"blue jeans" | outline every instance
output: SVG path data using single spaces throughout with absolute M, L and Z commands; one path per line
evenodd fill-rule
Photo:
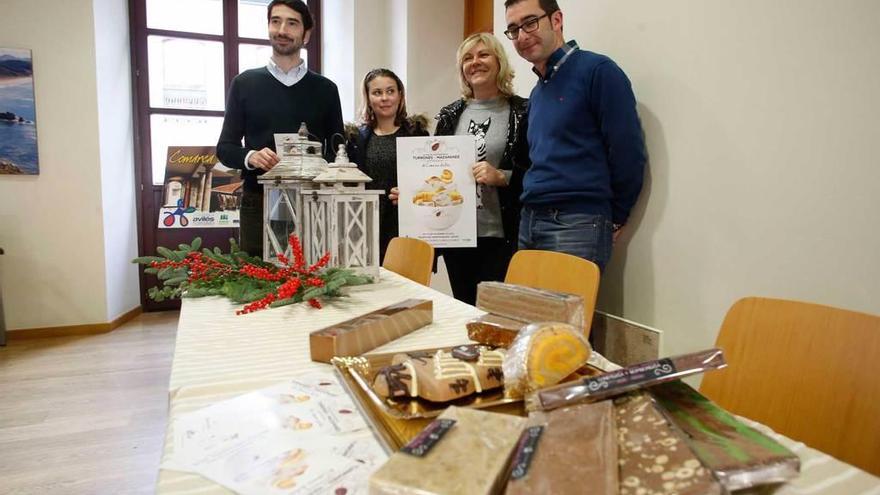
M 610 258 L 612 249 L 612 222 L 606 216 L 593 214 L 566 212 L 553 208 L 532 208 L 524 205 L 521 215 L 518 243 L 519 249 L 538 249 L 566 253 L 592 261 L 603 271 Z

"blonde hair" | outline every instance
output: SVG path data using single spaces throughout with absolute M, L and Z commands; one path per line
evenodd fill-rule
M 498 74 L 496 80 L 496 85 L 500 93 L 507 98 L 511 97 L 515 94 L 512 83 L 514 75 L 514 71 L 511 66 L 508 59 L 504 48 L 495 36 L 490 33 L 483 32 L 470 35 L 459 45 L 456 56 L 461 94 L 466 101 L 474 98 L 473 90 L 467 82 L 463 72 L 463 61 L 465 55 L 475 46 L 479 43 L 483 43 L 493 54 L 498 62 L 499 68 Z

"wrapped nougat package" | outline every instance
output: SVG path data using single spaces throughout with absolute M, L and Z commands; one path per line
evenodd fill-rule
M 334 357 L 357 356 L 369 351 L 412 332 L 433 322 L 433 304 L 432 300 L 409 299 L 310 333 L 310 346 L 311 360 L 329 363 Z
M 581 296 L 565 293 L 499 282 L 486 281 L 478 284 L 476 307 L 493 314 L 529 323 L 547 321 L 557 321 L 569 324 L 584 332 L 584 302 Z
M 564 323 L 533 323 L 521 330 L 509 348 L 502 365 L 504 380 L 505 394 L 510 397 L 521 397 L 531 392 L 556 384 L 579 369 L 588 361 L 592 351 L 587 340 L 579 329 Z
M 687 434 L 687 442 L 706 467 L 710 469 L 727 489 L 733 491 L 765 484 L 785 482 L 799 475 L 800 461 L 797 455 L 768 437 L 746 425 L 689 386 L 679 381 L 675 381 L 650 388 L 651 392 L 662 407 L 669 419 Z
M 510 346 L 519 332 L 526 324 L 521 321 L 492 314 L 487 314 L 471 320 L 466 325 L 468 332 L 468 338 L 473 341 L 486 345 L 506 348 Z
M 651 386 L 710 370 L 724 368 L 726 364 L 722 351 L 716 348 L 704 351 L 640 363 L 596 376 L 543 389 L 528 395 L 525 400 L 526 410 L 549 410 L 580 402 L 592 402 L 616 396 L 632 390 Z M 505 366 L 504 371 L 506 378 L 507 370 Z
M 643 494 L 666 495 L 721 495 L 724 491 L 709 469 L 705 468 L 688 446 L 681 431 L 668 422 L 649 395 L 643 392 L 635 392 L 614 399 L 619 451 L 619 495 L 639 495 Z
M 550 494 L 567 495 L 604 495 L 616 493 L 618 488 L 618 451 L 613 406 L 611 400 L 596 403 L 576 405 L 547 412 L 534 412 L 529 415 L 528 421 L 512 458 L 511 474 L 507 487 L 506 495 Z
M 415 438 L 386 462 L 370 479 L 370 493 L 374 495 L 488 494 L 500 493 L 504 487 L 504 480 L 511 453 L 516 444 L 526 420 L 520 417 L 465 408 L 449 407 L 445 412 L 429 425 Z

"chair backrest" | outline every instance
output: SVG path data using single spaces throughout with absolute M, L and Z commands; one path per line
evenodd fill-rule
M 382 266 L 386 269 L 392 271 L 423 285 L 430 285 L 434 256 L 434 248 L 428 243 L 419 239 L 396 237 L 390 240 Z
M 731 412 L 764 423 L 778 432 L 880 476 L 880 317 L 809 303 L 763 298 L 745 298 L 735 303 L 728 311 L 715 344 L 722 349 L 729 364 L 726 369 L 710 372 L 702 379 L 701 392 Z
M 575 294 L 581 296 L 584 301 L 584 315 L 585 335 L 589 336 L 599 286 L 600 272 L 597 265 L 587 260 L 569 254 L 539 250 L 520 250 L 514 254 L 509 264 L 505 279 L 506 283 L 514 284 Z

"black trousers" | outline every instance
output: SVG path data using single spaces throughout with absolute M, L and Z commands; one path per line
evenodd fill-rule
M 262 186 L 257 190 L 243 190 L 242 195 L 242 201 L 240 209 L 239 244 L 241 249 L 252 256 L 263 257 L 263 191 Z
M 514 251 L 504 238 L 484 237 L 478 237 L 476 248 L 443 248 L 440 253 L 443 257 L 446 265 L 453 294 L 456 299 L 472 305 L 476 304 L 477 283 L 484 281 L 503 281 L 510 260 Z

